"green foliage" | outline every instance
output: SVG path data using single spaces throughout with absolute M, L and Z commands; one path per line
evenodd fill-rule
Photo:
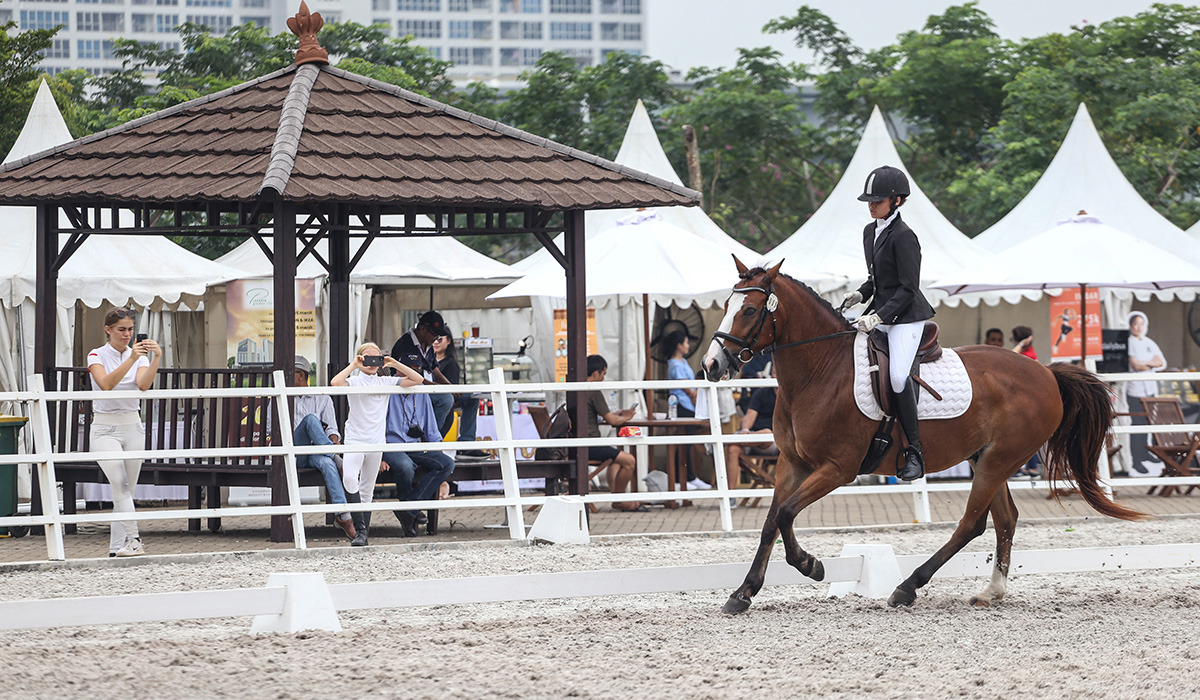
M 46 30 L 32 30 L 16 33 L 16 23 L 10 21 L 0 27 L 0 155 L 8 153 L 19 134 L 37 90 L 36 78 L 39 72 L 37 67 L 41 60 L 40 52 L 50 47 L 58 28 Z

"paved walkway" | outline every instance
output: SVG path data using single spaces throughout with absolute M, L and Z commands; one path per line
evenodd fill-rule
M 221 532 L 188 532 L 186 520 L 145 521 L 140 525 L 148 554 L 182 554 L 249 551 L 293 548 L 290 543 L 270 543 L 267 517 L 224 518 Z M 655 506 L 645 513 L 619 513 L 605 507 L 589 518 L 589 531 L 594 536 L 619 536 L 670 533 L 720 533 L 720 517 L 715 500 L 697 500 L 693 507 L 670 509 Z M 795 528 L 842 528 L 913 523 L 913 495 L 901 493 L 827 497 L 799 515 Z M 508 540 L 508 527 L 497 527 L 505 518 L 501 508 L 476 508 L 443 511 L 439 535 L 404 539 L 397 521 L 385 513 L 377 513 L 371 532 L 371 545 L 428 546 L 447 542 Z M 1077 496 L 1065 496 L 1060 504 L 1047 499 L 1045 491 L 1020 490 L 1013 493 L 1022 520 L 1100 517 Z M 1118 503 L 1152 515 L 1200 515 L 1200 495 L 1161 497 L 1144 495 L 1143 487 L 1118 490 Z M 64 537 L 68 560 L 106 557 L 109 526 L 102 524 L 82 524 L 78 533 Z M 28 536 L 21 538 L 0 538 L 0 564 L 46 560 L 45 537 Z M 930 505 L 933 523 L 954 523 L 961 517 L 967 494 L 963 492 L 932 493 Z M 308 544 L 310 548 L 343 547 L 349 544 L 339 529 L 324 524 L 324 516 L 312 515 L 305 519 Z M 739 507 L 732 512 L 734 530 L 756 532 L 761 528 L 769 501 L 765 500 L 757 507 Z M 537 513 L 526 513 L 526 525 L 531 525 Z

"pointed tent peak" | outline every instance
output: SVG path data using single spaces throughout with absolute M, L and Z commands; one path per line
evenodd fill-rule
M 12 148 L 3 162 L 8 163 L 72 141 L 69 130 L 44 77 L 41 81 L 23 128 Z
M 299 10 L 294 17 L 288 18 L 287 25 L 299 39 L 299 47 L 295 55 L 295 65 L 301 65 L 309 63 L 328 64 L 328 52 L 319 44 L 316 35 L 323 26 L 323 19 L 319 12 L 311 13 L 306 3 L 302 0 Z
M 656 176 L 677 185 L 684 185 L 666 155 L 644 103 L 639 99 L 636 104 L 615 162 Z

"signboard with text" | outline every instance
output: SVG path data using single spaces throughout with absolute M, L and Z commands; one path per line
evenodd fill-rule
M 273 283 L 271 279 L 245 279 L 229 281 L 226 285 L 227 333 L 227 353 L 229 367 L 266 366 L 272 364 L 274 357 L 274 314 Z M 315 363 L 317 359 L 316 332 L 316 279 L 296 279 L 295 284 L 296 309 L 295 314 L 296 352 Z
M 555 309 L 553 321 L 554 335 L 554 365 L 556 382 L 565 382 L 568 368 L 567 343 L 567 313 L 565 309 Z M 598 349 L 596 331 L 595 308 L 586 308 L 586 323 L 587 351 L 588 355 L 598 354 Z
M 1082 353 L 1083 318 L 1081 314 L 1081 291 L 1078 287 L 1065 289 L 1059 296 L 1050 298 L 1050 322 L 1051 360 L 1056 361 L 1080 360 Z M 1086 309 L 1087 358 L 1103 359 L 1103 351 L 1099 293 L 1099 289 L 1087 288 Z

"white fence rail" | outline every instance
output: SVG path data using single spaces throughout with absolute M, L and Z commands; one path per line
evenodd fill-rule
M 765 489 L 730 489 L 725 470 L 725 445 L 733 443 L 770 443 L 771 436 L 723 434 L 715 410 L 709 418 L 710 434 L 541 440 L 513 439 L 511 413 L 507 411 L 509 392 L 626 391 L 690 388 L 708 392 L 708 406 L 717 407 L 719 386 L 774 387 L 774 379 L 739 380 L 718 385 L 701 380 L 633 381 L 586 383 L 505 384 L 502 371 L 492 370 L 489 384 L 469 386 L 474 393 L 492 393 L 498 440 L 454 443 L 456 449 L 485 449 L 498 451 L 504 494 L 492 497 L 431 501 L 388 501 L 365 504 L 301 504 L 296 466 L 296 455 L 360 452 L 426 451 L 432 447 L 430 443 L 312 446 L 298 447 L 293 444 L 289 412 L 273 409 L 281 425 L 282 445 L 235 448 L 142 450 L 114 453 L 91 452 L 85 453 L 55 452 L 49 425 L 50 402 L 95 399 L 91 391 L 43 391 L 40 378 L 30 377 L 31 391 L 0 394 L 0 400 L 27 404 L 34 441 L 33 453 L 0 456 L 0 465 L 33 463 L 38 471 L 44 515 L 0 517 L 0 527 L 45 526 L 48 560 L 64 560 L 63 525 L 89 522 L 100 523 L 127 520 L 152 520 L 290 515 L 297 549 L 307 548 L 303 516 L 311 513 L 505 507 L 511 539 L 525 539 L 524 506 L 544 504 L 546 496 L 522 494 L 518 486 L 516 451 L 523 448 L 622 445 L 630 447 L 703 444 L 712 445 L 716 485 L 712 490 L 686 492 L 690 500 L 717 500 L 722 531 L 733 530 L 730 497 L 765 495 Z M 133 513 L 93 512 L 65 515 L 58 507 L 55 467 L 57 462 L 136 458 L 188 459 L 191 457 L 283 455 L 289 505 L 142 511 Z M 285 405 L 288 397 L 317 394 L 440 393 L 463 392 L 464 386 L 425 386 L 409 388 L 287 387 L 281 373 L 275 373 L 275 387 L 153 390 L 154 398 L 190 398 L 267 396 L 277 406 Z M 832 492 L 834 496 L 888 493 L 912 493 L 914 508 L 913 522 L 931 522 L 930 493 L 970 490 L 969 482 L 934 483 L 921 479 L 910 483 L 844 486 Z M 677 500 L 678 491 L 626 493 L 590 493 L 583 499 L 590 503 Z M 1200 477 L 1122 478 L 1115 482 L 1132 486 L 1200 484 Z M 1179 432 L 1181 426 L 1113 426 L 1113 433 L 1154 433 Z M 1047 490 L 1050 485 L 1043 481 L 1011 481 L 1012 490 Z M 1200 379 L 1200 373 L 1159 373 L 1157 379 L 1194 381 Z M 1145 379 L 1142 375 L 1099 375 L 1111 383 Z M 1112 482 L 1106 453 L 1101 455 L 1101 477 L 1106 486 Z M 144 392 L 112 392 L 111 398 L 148 398 Z
M 341 630 L 337 611 L 645 594 L 737 588 L 751 565 L 745 562 L 688 566 L 355 583 L 326 585 L 322 574 L 273 574 L 264 588 L 0 602 L 0 630 L 6 630 L 212 618 L 255 616 L 252 632 L 294 632 L 306 629 Z M 1013 551 L 1012 575 L 1145 570 L 1200 567 L 1200 543 Z M 895 556 L 889 545 L 848 545 L 840 557 L 822 558 L 830 596 L 854 592 L 873 598 L 884 597 L 929 555 Z M 936 574 L 935 578 L 961 578 L 991 576 L 993 565 L 991 552 L 959 553 Z M 815 583 L 782 560 L 773 560 L 768 568 L 764 586 Z

